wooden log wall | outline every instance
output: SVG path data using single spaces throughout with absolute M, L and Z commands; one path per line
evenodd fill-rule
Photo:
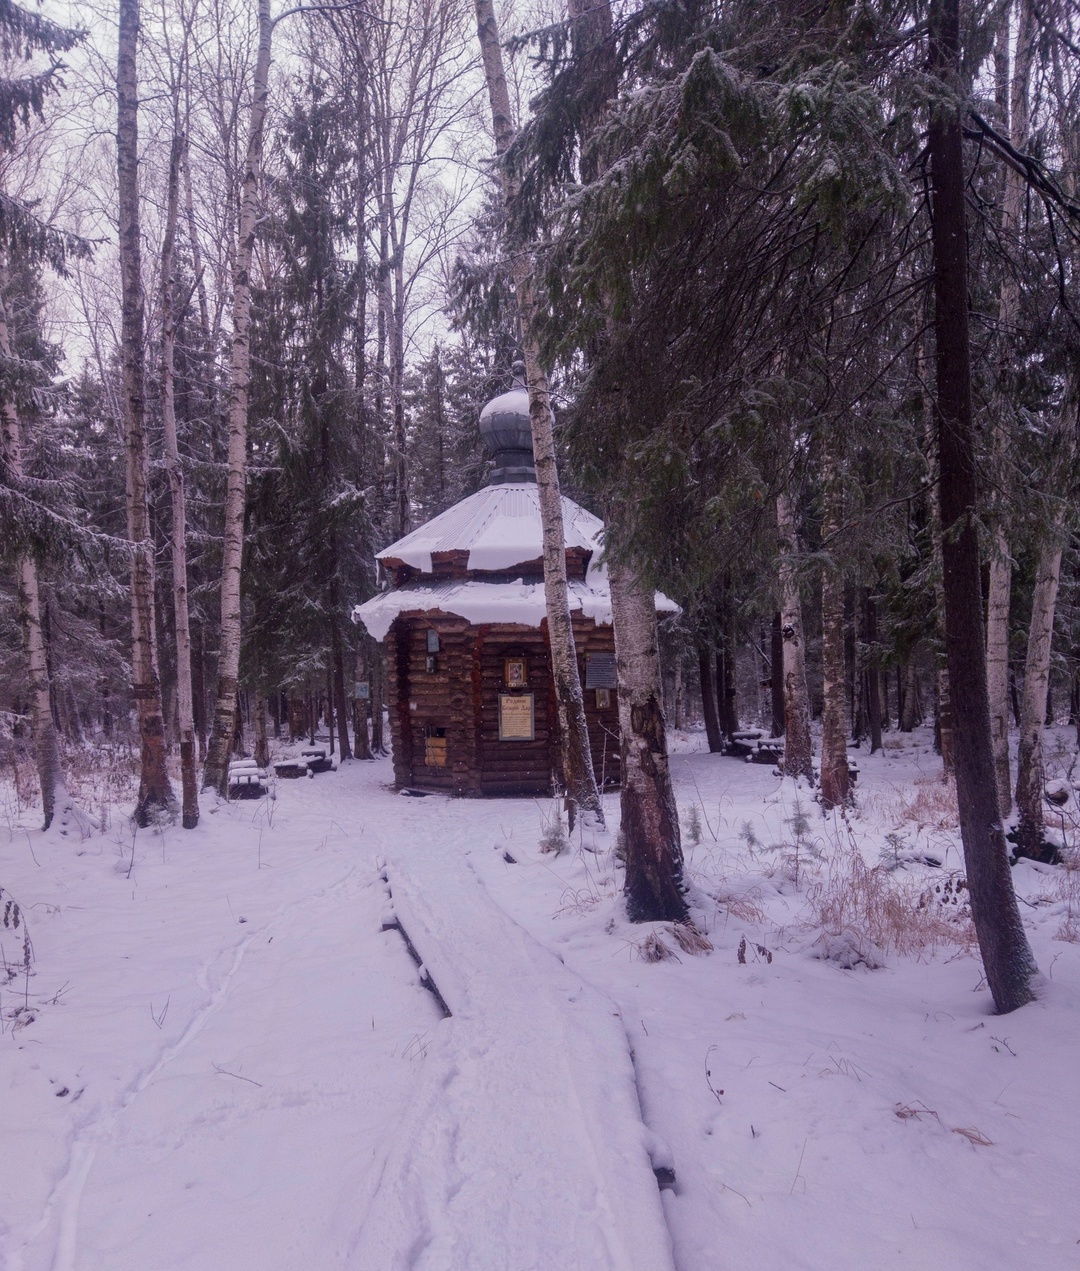
M 387 638 L 387 664 L 390 672 L 392 700 L 391 719 L 395 784 L 462 795 L 550 795 L 558 768 L 557 719 L 546 631 L 512 625 L 471 625 L 452 615 L 434 613 L 398 619 Z M 614 689 L 608 709 L 597 709 L 595 690 L 585 690 L 586 714 L 597 777 L 609 785 L 618 784 L 618 726 Z M 499 698 L 502 693 L 532 694 L 534 705 L 534 740 L 499 740 Z M 574 623 L 584 685 L 586 652 L 614 652 L 612 629 L 578 618 Z M 507 658 L 525 658 L 528 684 L 519 690 L 504 683 Z M 440 649 L 429 653 L 428 630 L 437 631 Z

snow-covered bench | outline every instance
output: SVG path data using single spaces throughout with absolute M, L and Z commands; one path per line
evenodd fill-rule
M 301 760 L 306 763 L 310 773 L 320 773 L 334 770 L 335 766 L 332 758 L 328 757 L 326 749 L 321 747 L 310 747 L 301 750 Z
M 254 759 L 243 759 L 233 761 L 229 764 L 228 777 L 229 798 L 257 798 L 266 793 L 268 777 L 266 769 L 260 767 Z

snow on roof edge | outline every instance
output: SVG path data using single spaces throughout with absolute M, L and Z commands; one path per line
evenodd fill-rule
M 364 625 L 374 639 L 383 642 L 395 620 L 402 614 L 438 611 L 455 615 L 475 625 L 492 623 L 518 625 L 538 629 L 547 614 L 543 583 L 527 583 L 519 579 L 512 583 L 492 583 L 473 580 L 432 586 L 418 585 L 389 590 L 353 608 L 352 620 Z M 594 578 L 592 585 L 575 581 L 568 583 L 570 609 L 592 619 L 599 625 L 612 625 L 612 607 L 606 579 Z M 662 593 L 656 592 L 656 609 L 662 613 L 681 613 L 680 606 Z

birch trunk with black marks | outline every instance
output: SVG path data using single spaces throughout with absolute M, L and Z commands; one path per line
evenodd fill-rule
M 170 547 L 176 647 L 177 726 L 181 764 L 182 804 L 182 826 L 187 829 L 196 828 L 199 818 L 197 764 L 192 682 L 192 651 L 188 595 L 185 474 L 178 447 L 175 401 L 175 352 L 177 313 L 176 282 L 176 239 L 179 209 L 180 168 L 184 144 L 177 102 L 174 112 L 173 134 L 167 180 L 166 214 L 161 265 L 162 345 L 161 351 L 162 383 L 162 419 L 166 466 L 170 487 L 172 518 Z
M 241 642 L 241 580 L 247 468 L 247 435 L 250 368 L 251 267 L 257 224 L 257 193 L 261 173 L 264 123 L 266 114 L 273 25 L 270 16 L 270 0 L 258 0 L 259 33 L 241 198 L 233 283 L 233 315 L 228 422 L 228 460 L 221 591 L 221 635 L 215 711 L 203 780 L 203 788 L 215 788 L 223 797 L 227 795 L 228 769 L 236 710 Z
M 785 723 L 785 747 L 783 770 L 786 775 L 814 780 L 813 753 L 810 726 L 811 715 L 805 668 L 805 648 L 801 604 L 796 567 L 798 544 L 793 506 L 788 494 L 784 492 L 777 496 L 777 522 L 779 555 L 778 572 L 781 606 L 782 667 Z
M 160 816 L 174 816 L 175 798 L 167 772 L 164 727 L 155 645 L 154 593 L 154 551 L 147 497 L 149 459 L 146 420 L 144 348 L 144 296 L 142 283 L 138 175 L 138 119 L 137 46 L 140 17 L 138 0 L 119 0 L 117 107 L 118 242 L 121 280 L 121 352 L 123 371 L 123 412 L 126 452 L 127 526 L 131 542 L 132 682 L 141 742 L 140 785 L 133 816 L 138 826 L 146 826 Z
M 1018 753 L 1016 797 L 1019 815 L 1017 834 L 1017 854 L 1037 859 L 1045 854 L 1044 807 L 1045 773 L 1042 742 L 1046 717 L 1053 627 L 1063 551 L 1063 515 L 1050 532 L 1040 548 L 1028 638 Z
M 937 427 L 940 466 L 939 495 L 941 515 L 946 648 L 953 713 L 958 807 L 972 913 L 987 980 L 998 1012 L 1006 1013 L 1032 1000 L 1037 969 L 1026 938 L 1010 876 L 1005 839 L 999 814 L 986 682 L 979 552 L 976 518 L 977 498 L 968 319 L 967 239 L 965 217 L 965 174 L 960 109 L 947 99 L 962 97 L 959 0 L 933 0 L 930 11 L 930 69 L 940 82 L 942 99 L 931 112 L 928 145 L 931 191 Z
M 51 687 L 42 620 L 42 612 L 37 565 L 32 555 L 23 552 L 15 560 L 19 620 L 27 666 L 31 726 L 42 802 L 43 828 L 48 830 L 66 797 L 58 738 L 51 707 Z M 5 394 L 3 404 L 3 462 L 9 480 L 17 484 L 24 476 L 22 426 L 17 405 L 10 395 Z M 0 355 L 6 363 L 12 358 L 12 346 L 3 294 L 6 271 L 0 273 Z
M 988 696 L 1000 815 L 1007 818 L 1012 806 L 1011 772 L 1009 753 L 1009 624 L 1012 577 L 1012 562 L 1006 526 L 1008 512 L 1010 435 L 1006 422 L 999 418 L 993 432 L 994 475 L 998 490 L 993 517 L 993 549 L 989 564 L 986 635 Z M 1029 86 L 1037 31 L 1032 0 L 1019 0 L 1013 71 L 1009 85 L 1008 128 L 1011 144 L 1021 153 L 1026 149 L 1029 129 Z M 1016 270 L 1007 268 L 1001 284 L 997 316 L 1003 339 L 1002 378 L 1008 384 L 1014 349 L 1011 337 L 1019 317 L 1020 287 Z M 1026 192 L 1024 177 L 1010 166 L 1005 168 L 1000 229 L 1007 249 L 1019 240 Z M 1006 6 L 1001 35 L 1007 49 L 1010 34 L 1008 18 L 1010 7 Z
M 593 768 L 568 598 L 563 517 L 547 379 L 541 367 L 538 343 L 531 333 L 536 309 L 529 253 L 516 252 L 511 265 L 520 321 L 530 407 L 530 419 L 542 528 L 546 613 L 561 744 L 562 772 L 572 817 L 576 811 L 585 824 L 603 827 L 605 818 Z M 515 131 L 492 0 L 476 0 L 477 27 L 492 118 L 497 157 L 502 160 L 512 142 Z M 505 168 L 500 169 L 504 202 L 509 206 L 516 192 Z M 651 616 L 655 628 L 655 609 Z
M 687 914 L 683 882 L 683 862 L 677 811 L 670 778 L 656 630 L 655 594 L 627 564 L 612 563 L 609 568 L 615 635 L 621 746 L 621 828 L 626 860 L 625 897 L 630 921 L 686 921 Z
M 1048 719 L 1051 652 L 1057 593 L 1072 509 L 1067 498 L 1055 497 L 1051 518 L 1040 544 L 1027 647 L 1023 702 L 1020 710 L 1016 797 L 1019 815 L 1017 854 L 1038 858 L 1048 856 L 1045 840 L 1045 772 L 1042 747 L 1044 726 Z M 1080 376 L 1074 364 L 1067 376 L 1056 427 L 1055 462 L 1045 486 L 1055 493 L 1059 486 L 1059 474 L 1068 474 L 1075 463 L 1080 412 Z M 1053 84 L 1058 127 L 1063 140 L 1065 192 L 1074 200 L 1080 171 L 1080 142 L 1065 82 L 1058 48 L 1052 50 Z M 1080 734 L 1080 711 L 1076 711 L 1075 690 L 1072 703 L 1076 725 Z

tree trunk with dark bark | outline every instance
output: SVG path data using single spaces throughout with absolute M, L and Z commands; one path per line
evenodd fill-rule
M 355 757 L 360 760 L 368 761 L 374 758 L 371 750 L 368 721 L 371 697 L 371 682 L 367 659 L 364 653 L 364 645 L 371 638 L 363 635 L 358 637 L 355 657 L 354 676 L 356 686 L 365 685 L 369 694 L 366 699 L 357 696 L 353 699 L 354 737 L 353 747 Z
M 1000 820 L 988 704 L 982 618 L 968 315 L 967 242 L 965 216 L 965 176 L 960 108 L 945 99 L 931 112 L 928 147 L 930 168 L 934 283 L 937 430 L 940 464 L 939 497 L 941 514 L 946 648 L 953 713 L 957 794 L 971 908 L 987 980 L 998 1012 L 1006 1013 L 1032 1000 L 1037 969 L 1027 941 L 1010 878 L 1005 839 Z M 946 99 L 962 96 L 959 0 L 932 0 L 930 15 L 930 66 Z
M 721 586 L 721 599 L 718 609 L 718 621 L 720 645 L 716 657 L 716 678 L 719 722 L 721 733 L 729 737 L 739 729 L 737 694 L 737 663 L 735 618 L 730 578 L 725 577 Z
M 267 729 L 267 706 L 265 693 L 260 690 L 256 693 L 254 717 L 254 731 L 255 735 L 254 756 L 256 763 L 263 768 L 269 767 L 270 757 Z
M 783 667 L 784 647 L 782 614 L 778 611 L 773 616 L 770 631 L 771 638 L 770 649 L 770 693 L 771 715 L 771 736 L 776 737 L 785 736 L 785 709 Z
M 345 686 L 344 657 L 344 643 L 336 607 L 339 600 L 337 582 L 335 578 L 331 584 L 331 638 L 332 678 L 338 729 L 338 743 L 341 760 L 351 759 L 352 753 L 348 733 L 348 715 Z
M 865 634 L 867 650 L 865 670 L 867 722 L 870 734 L 872 755 L 883 748 L 882 731 L 880 648 L 877 625 L 877 610 L 875 602 L 867 591 L 865 599 Z
M 140 786 L 133 815 L 137 825 L 146 826 L 161 816 L 174 817 L 175 799 L 167 771 L 163 714 L 156 656 L 154 616 L 154 549 L 147 498 L 149 451 L 146 429 L 144 347 L 144 297 L 142 284 L 138 176 L 138 96 L 136 56 L 140 16 L 138 0 L 119 0 L 117 107 L 118 238 L 121 280 L 121 346 L 123 370 L 123 410 L 126 446 L 126 479 L 128 534 L 131 541 L 132 681 L 141 741 Z
M 713 651 L 705 645 L 699 645 L 698 650 L 699 677 L 704 721 L 708 746 L 710 753 L 717 753 L 723 750 L 723 741 L 718 716 L 716 690 L 716 683 Z
M 847 721 L 846 676 L 844 652 L 845 628 L 844 585 L 835 561 L 827 561 L 823 567 L 821 588 L 823 697 L 821 766 L 820 773 L 822 807 L 827 810 L 847 804 L 850 799 L 850 775 L 847 756 Z M 828 470 L 825 474 L 825 513 L 822 526 L 822 538 L 828 542 L 839 534 L 843 521 L 840 493 L 833 475 Z

